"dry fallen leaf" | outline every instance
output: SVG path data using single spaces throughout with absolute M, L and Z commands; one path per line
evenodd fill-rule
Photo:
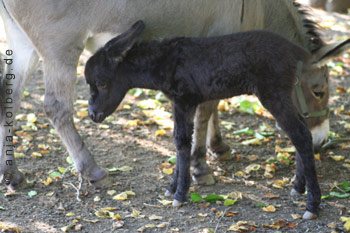
M 149 216 L 148 218 L 151 220 L 161 220 L 164 218 L 161 216 L 157 216 L 153 214 L 154 215 Z
M 330 155 L 330 156 L 333 160 L 338 161 L 344 160 L 345 157 L 340 155 Z
M 114 190 L 107 190 L 107 194 L 111 196 L 113 195 L 118 191 Z
M 173 201 L 165 200 L 159 200 L 157 201 L 163 205 L 168 206 L 166 205 L 171 205 Z
M 140 121 L 139 119 L 134 119 L 136 120 L 131 120 L 127 121 L 127 124 L 132 127 L 136 127 Z
M 117 201 L 122 200 L 126 200 L 128 196 L 127 195 L 125 192 L 121 192 L 123 193 L 118 194 L 114 196 L 113 195 L 113 200 L 119 200 Z
M 14 152 L 14 157 L 17 158 L 25 158 L 26 157 L 24 153 L 21 152 L 17 153 L 19 152 Z
M 41 158 L 42 156 L 42 154 L 38 152 L 32 152 L 31 156 L 35 158 Z
M 162 223 L 157 225 L 156 227 L 159 228 L 164 228 L 169 224 L 166 222 L 162 222 Z
M 164 173 L 168 175 L 174 174 L 173 173 L 173 168 L 164 168 L 162 169 L 163 173 Z
M 301 215 L 295 214 L 291 214 L 291 215 L 294 220 L 300 219 L 303 217 Z
M 243 171 L 238 171 L 234 174 L 237 176 L 244 176 L 245 175 Z
M 341 217 L 340 220 L 341 221 L 345 222 L 344 226 L 348 232 L 350 229 L 350 217 Z
M 278 196 L 280 195 L 269 193 L 265 195 L 264 194 L 264 198 L 271 199 L 276 199 L 280 197 Z
M 334 222 L 330 222 L 332 223 L 327 224 L 327 228 L 328 227 L 332 229 L 335 229 L 336 227 L 336 223 Z
M 318 153 L 316 154 L 314 154 L 315 159 L 319 161 L 321 161 L 320 156 L 320 154 Z
M 277 145 L 276 144 L 275 149 L 276 153 L 282 152 L 283 153 L 295 153 L 296 151 L 295 147 L 294 146 L 290 147 L 282 148 Z
M 257 171 L 262 167 L 258 164 L 252 164 L 250 165 L 245 168 L 244 167 L 244 172 L 248 174 L 252 171 Z
M 275 212 L 276 210 L 276 208 L 272 205 L 270 205 L 266 207 L 261 208 L 264 210 L 262 211 L 269 212 Z
M 163 129 L 159 129 L 161 130 L 157 130 L 154 135 L 157 136 L 165 136 L 166 135 L 166 131 Z
M 272 186 L 279 189 L 283 189 L 285 184 L 286 183 L 282 180 L 274 180 L 272 184 Z
M 102 209 L 100 210 L 95 212 L 95 215 L 100 218 L 114 218 L 115 216 L 116 215 L 112 212 L 108 210 L 104 210 Z
M 113 220 L 122 220 L 123 218 L 118 214 L 116 214 L 113 218 Z
M 86 110 L 79 110 L 81 111 L 77 111 L 77 116 L 81 118 L 84 118 L 88 116 L 88 111 Z
M 48 176 L 47 180 L 43 180 L 42 183 L 46 186 L 47 186 L 53 182 L 53 180 L 49 177 Z
M 259 158 L 259 156 L 255 155 L 249 155 L 248 157 L 249 161 L 253 162 L 254 161 L 258 160 Z
M 241 144 L 246 145 L 262 145 L 262 144 L 261 140 L 257 138 L 253 138 L 253 139 L 246 140 L 242 142 L 241 143 Z

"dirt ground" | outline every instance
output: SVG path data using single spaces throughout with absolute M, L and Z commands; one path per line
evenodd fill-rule
M 88 97 L 88 88 L 81 74 L 82 65 L 78 71 L 75 121 L 80 133 L 100 166 L 110 170 L 108 180 L 112 183 L 101 188 L 90 187 L 84 179 L 79 194 L 80 201 L 77 200 L 77 190 L 71 185 L 78 186 L 79 178 L 70 168 L 67 152 L 45 116 L 42 107 L 42 97 L 44 93 L 44 85 L 40 68 L 35 73 L 28 83 L 16 124 L 18 167 L 25 173 L 28 185 L 10 196 L 3 186 L 0 190 L 0 229 L 4 231 L 39 232 L 138 232 L 225 232 L 236 227 L 239 231 L 260 232 L 345 232 L 345 222 L 340 217 L 350 217 L 350 198 L 331 197 L 322 201 L 320 215 L 316 220 L 308 221 L 300 219 L 305 209 L 305 200 L 291 201 L 289 194 L 295 169 L 293 159 L 294 153 L 290 153 L 291 164 L 276 161 L 276 144 L 281 148 L 291 147 L 289 140 L 279 131 L 273 127 L 273 135 L 262 141 L 262 145 L 243 145 L 241 141 L 251 136 L 247 135 L 234 136 L 234 131 L 248 127 L 256 131 L 263 123 L 274 126 L 275 122 L 267 118 L 240 112 L 229 104 L 228 111 L 220 111 L 221 127 L 226 142 L 231 146 L 234 160 L 225 162 L 218 162 L 207 156 L 217 181 L 215 185 L 205 187 L 192 185 L 191 190 L 204 196 L 208 194 L 229 195 L 231 199 L 239 197 L 235 205 L 225 206 L 223 201 L 194 203 L 189 199 L 187 204 L 179 208 L 173 208 L 163 195 L 171 179 L 172 166 L 167 160 L 176 154 L 171 131 L 167 123 L 171 119 L 165 112 L 171 112 L 169 103 L 161 99 L 161 107 L 154 109 L 151 105 L 147 115 L 139 104 L 148 99 L 154 99 L 157 93 L 143 92 L 138 98 L 138 92 L 128 95 L 122 107 L 101 124 L 95 124 L 86 115 L 86 101 Z M 332 95 L 330 99 L 331 117 L 331 131 L 344 137 L 349 137 L 350 85 L 349 54 L 339 60 L 347 60 L 342 68 L 333 69 L 331 79 Z M 320 154 L 320 160 L 316 160 L 317 170 L 323 196 L 329 194 L 331 188 L 350 180 L 350 142 L 335 145 Z M 338 30 L 340 26 L 350 32 L 350 17 L 337 15 L 336 26 L 330 28 L 326 33 L 327 39 L 336 39 L 344 33 Z M 270 178 L 266 178 L 264 168 L 272 156 L 275 163 L 275 171 Z M 256 169 L 248 173 L 242 173 L 250 164 L 257 164 Z M 324 25 L 329 26 L 333 19 L 322 15 Z M 65 168 L 69 168 L 61 178 L 57 173 Z M 270 209 L 269 204 L 275 208 L 275 212 L 265 212 Z M 162 117 L 152 116 L 158 114 L 158 110 L 162 112 Z M 341 159 L 336 162 L 332 157 Z M 157 120 L 166 121 L 160 124 Z

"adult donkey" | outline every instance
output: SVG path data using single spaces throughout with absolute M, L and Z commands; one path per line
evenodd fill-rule
M 51 0 L 44 1 L 28 0 L 3 0 L 0 4 L 0 12 L 4 22 L 10 48 L 14 51 L 11 55 L 13 63 L 5 73 L 11 72 L 15 75 L 7 79 L 2 91 L 11 86 L 9 94 L 12 101 L 11 105 L 12 111 L 18 108 L 25 81 L 33 72 L 40 56 L 42 60 L 45 80 L 45 90 L 44 109 L 73 159 L 77 170 L 92 182 L 96 182 L 106 177 L 106 172 L 96 164 L 89 151 L 75 129 L 72 117 L 73 107 L 73 93 L 76 76 L 76 68 L 79 57 L 85 46 L 93 51 L 113 36 L 125 31 L 130 25 L 138 19 L 143 19 L 148 26 L 143 37 L 149 39 L 178 36 L 201 36 L 227 34 L 252 29 L 267 29 L 278 33 L 313 52 L 323 53 L 327 59 L 341 49 L 342 45 L 337 44 L 325 45 L 315 32 L 313 23 L 305 20 L 305 14 L 298 9 L 299 5 L 289 0 L 278 1 L 272 0 L 222 0 L 218 1 L 206 0 L 137 0 L 133 1 L 123 0 L 63 0 L 59 1 Z M 218 126 L 216 107 L 217 101 L 201 106 L 197 112 L 193 165 L 195 178 L 205 177 L 199 183 L 212 183 L 211 171 L 205 161 L 205 150 L 206 132 L 209 132 L 209 145 L 214 151 L 225 155 L 230 149 L 222 142 Z M 13 156 L 11 129 L 13 118 L 3 114 L 0 119 L 0 178 L 9 188 L 14 188 L 22 182 L 24 176 L 17 169 Z M 315 71 L 315 76 L 327 81 L 327 75 L 323 67 Z M 327 96 L 321 94 L 315 100 L 319 102 L 324 102 Z M 312 94 L 312 86 L 303 90 L 305 95 Z M 316 83 L 317 92 L 324 91 L 322 87 Z M 321 117 L 321 123 L 328 125 L 324 121 L 328 117 Z M 323 133 L 320 142 L 324 139 L 327 133 Z M 208 119 L 210 123 L 208 128 Z

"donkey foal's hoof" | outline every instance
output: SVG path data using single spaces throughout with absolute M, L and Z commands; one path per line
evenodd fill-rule
M 297 191 L 293 188 L 290 193 L 291 199 L 294 201 L 299 201 L 301 199 L 302 195 L 302 194 Z
M 179 201 L 175 199 L 174 198 L 172 205 L 174 207 L 178 207 L 182 206 L 183 202 Z
M 316 219 L 318 216 L 317 214 L 309 212 L 310 211 L 306 211 L 303 216 L 303 219 L 308 220 Z
M 195 184 L 202 185 L 211 185 L 215 184 L 215 180 L 212 174 L 211 173 L 201 176 L 197 176 L 197 177 L 193 175 L 192 178 Z
M 300 196 L 301 194 L 293 188 L 290 193 L 291 196 Z
M 168 190 L 166 190 L 164 194 L 165 197 L 170 197 L 174 194 L 172 193 Z

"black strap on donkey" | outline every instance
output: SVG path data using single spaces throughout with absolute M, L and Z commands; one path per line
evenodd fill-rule
M 298 101 L 299 102 L 303 118 L 318 117 L 326 116 L 329 114 L 329 110 L 328 106 L 327 108 L 320 111 L 310 112 L 309 112 L 304 93 L 302 89 L 300 80 L 301 78 L 302 70 L 303 66 L 303 62 L 302 61 L 298 61 L 297 67 L 296 80 L 295 88 Z

